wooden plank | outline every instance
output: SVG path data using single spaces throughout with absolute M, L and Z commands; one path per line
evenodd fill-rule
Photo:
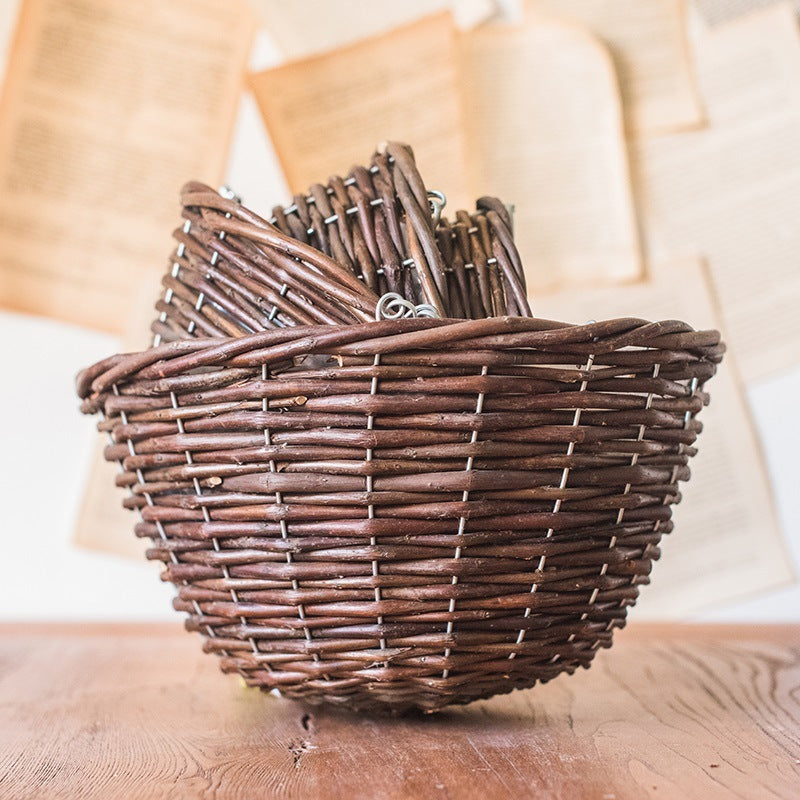
M 199 641 L 170 626 L 128 626 L 0 625 L 0 798 L 128 798 L 132 797 L 299 798 L 504 798 L 508 797 L 625 799 L 637 798 L 796 798 L 800 792 L 800 626 L 635 626 L 620 633 L 613 649 L 599 654 L 592 668 L 534 689 L 429 716 L 372 717 L 308 708 L 248 689 L 217 672 L 214 659 L 199 653 Z

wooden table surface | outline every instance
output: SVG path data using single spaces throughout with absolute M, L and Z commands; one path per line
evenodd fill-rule
M 199 641 L 177 626 L 0 626 L 0 798 L 47 800 L 51 798 L 280 798 L 374 800 L 381 798 L 563 798 L 567 800 L 626 800 L 630 798 L 748 798 L 800 798 L 800 626 L 650 626 L 633 624 L 619 634 L 612 650 L 600 652 L 592 668 L 536 688 L 431 716 L 371 717 L 309 708 L 243 687 L 236 678 L 219 674 L 214 658 L 201 654 Z

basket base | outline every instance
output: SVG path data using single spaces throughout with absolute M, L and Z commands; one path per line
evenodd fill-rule
M 279 688 L 264 682 L 260 676 L 250 675 L 244 678 L 246 684 L 266 692 L 274 691 L 282 697 L 313 706 L 325 705 L 355 712 L 380 712 L 398 714 L 418 712 L 435 713 L 451 705 L 461 705 L 545 683 L 564 673 L 571 675 L 580 667 L 589 668 L 599 647 L 609 648 L 612 642 L 610 637 L 596 640 L 597 646 L 587 647 L 567 660 L 560 659 L 543 662 L 536 658 L 518 658 L 507 660 L 508 668 L 505 672 L 493 671 L 467 672 L 442 678 L 441 674 L 410 679 L 366 679 L 350 678 L 345 680 L 313 679 L 302 684 Z

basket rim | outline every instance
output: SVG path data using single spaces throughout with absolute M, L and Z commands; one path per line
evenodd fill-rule
M 179 340 L 138 351 L 112 355 L 81 370 L 76 377 L 76 392 L 83 401 L 146 369 L 150 378 L 164 378 L 203 366 L 217 366 L 243 354 L 260 353 L 264 363 L 283 357 L 314 353 L 384 354 L 412 350 L 445 348 L 454 343 L 474 342 L 476 349 L 483 344 L 491 349 L 532 348 L 559 352 L 559 348 L 569 348 L 569 355 L 586 352 L 605 353 L 627 347 L 691 350 L 712 363 L 719 363 L 726 349 L 718 330 L 696 330 L 681 320 L 650 321 L 634 317 L 623 317 L 578 324 L 533 317 L 503 316 L 477 320 L 422 318 L 372 321 L 345 326 L 339 325 L 296 326 L 253 333 L 238 337 Z

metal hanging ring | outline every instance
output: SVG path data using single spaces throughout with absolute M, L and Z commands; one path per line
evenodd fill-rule
M 431 208 L 431 212 L 434 224 L 438 225 L 443 210 L 447 202 L 447 198 L 443 192 L 436 190 L 428 190 L 427 194 L 429 202 Z
M 416 318 L 421 317 L 438 318 L 439 314 L 434 306 L 427 304 L 415 305 L 395 292 L 390 292 L 381 296 L 376 306 L 375 320 L 394 320 L 404 318 Z

